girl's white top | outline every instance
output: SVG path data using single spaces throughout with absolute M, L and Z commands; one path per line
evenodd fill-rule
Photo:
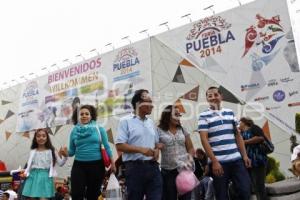
M 29 176 L 30 170 L 33 169 L 49 169 L 49 177 L 53 177 L 57 176 L 57 173 L 53 164 L 52 154 L 50 149 L 48 150 L 42 151 L 38 151 L 35 149 L 34 149 L 30 151 L 30 154 L 25 171 L 26 176 Z M 59 166 L 63 166 L 67 160 L 67 158 L 65 157 L 60 158 L 57 152 L 55 152 L 56 156 L 56 162 Z

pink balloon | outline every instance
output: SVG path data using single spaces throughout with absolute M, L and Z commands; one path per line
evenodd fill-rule
M 178 174 L 176 178 L 176 182 L 177 190 L 179 194 L 184 194 L 193 190 L 197 185 L 197 179 L 192 171 L 187 170 L 183 170 Z

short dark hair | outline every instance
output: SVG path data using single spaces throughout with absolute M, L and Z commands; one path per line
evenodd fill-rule
M 60 193 L 62 192 L 62 187 L 60 186 L 59 185 L 56 189 L 57 192 Z
M 206 97 L 207 95 L 209 90 L 216 89 L 217 89 L 218 93 L 221 94 L 222 94 L 219 88 L 215 86 L 213 86 L 209 87 L 206 91 Z
M 206 163 L 208 159 L 208 158 L 206 154 L 203 150 L 204 149 L 198 148 L 196 150 L 196 154 L 200 154 L 203 155 L 203 159 L 204 159 Z
M 243 122 L 246 126 L 251 127 L 255 124 L 254 123 L 252 119 L 248 117 L 242 117 L 240 120 L 240 122 Z
M 10 194 L 7 192 L 5 192 L 2 194 L 6 196 L 6 198 L 10 198 Z
M 139 89 L 141 90 L 136 90 L 133 97 L 132 98 L 131 103 L 133 107 L 134 110 L 136 110 L 136 104 L 142 100 L 142 95 L 144 92 L 149 93 L 149 91 L 145 89 Z
M 196 150 L 197 155 L 198 154 L 206 155 L 206 153 L 202 150 L 204 149 L 198 148 Z
M 85 109 L 89 110 L 91 116 L 91 120 L 92 120 L 96 121 L 97 119 L 97 111 L 95 107 L 91 105 L 84 105 L 80 106 L 81 107 L 75 109 L 73 112 L 72 117 L 72 121 L 75 126 L 78 122 L 78 114 L 81 109 Z

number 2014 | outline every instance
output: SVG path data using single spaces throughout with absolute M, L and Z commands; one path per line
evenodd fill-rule
M 217 53 L 221 53 L 222 51 L 222 49 L 220 45 L 216 47 L 214 47 L 207 49 L 200 50 L 200 56 L 201 58 L 208 57 L 211 55 L 213 55 Z

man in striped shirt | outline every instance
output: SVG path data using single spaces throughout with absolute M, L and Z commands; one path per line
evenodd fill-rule
M 215 190 L 216 200 L 228 200 L 228 186 L 230 181 L 232 181 L 234 186 L 235 192 L 239 200 L 249 200 L 250 196 L 250 179 L 246 168 L 250 167 L 251 163 L 246 153 L 244 142 L 240 134 L 236 129 L 237 121 L 232 110 L 224 108 L 221 108 L 222 96 L 218 88 L 216 87 L 210 87 L 206 92 L 206 97 L 209 104 L 209 108 L 200 114 L 198 125 L 198 129 L 203 147 L 205 150 L 209 158 L 209 164 Z

